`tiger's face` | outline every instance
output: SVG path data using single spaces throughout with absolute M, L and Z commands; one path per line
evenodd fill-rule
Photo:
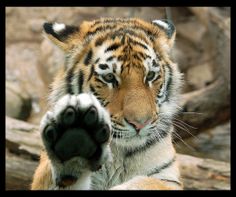
M 56 101 L 62 96 L 66 94 L 78 94 L 84 92 L 89 92 L 96 96 L 101 103 L 109 112 L 111 117 L 113 132 L 113 137 L 116 143 L 129 147 L 149 142 L 155 139 L 160 139 L 169 134 L 172 116 L 177 112 L 177 103 L 181 81 L 181 75 L 178 70 L 176 65 L 169 59 L 169 51 L 173 45 L 175 34 L 175 29 L 173 25 L 167 21 L 163 21 L 157 20 L 150 23 L 137 19 L 101 19 L 90 22 L 84 22 L 78 27 L 61 24 L 52 24 L 48 23 L 44 25 L 45 32 L 51 40 L 65 51 L 66 56 L 65 67 L 58 75 L 53 85 L 53 90 L 51 96 L 52 103 Z

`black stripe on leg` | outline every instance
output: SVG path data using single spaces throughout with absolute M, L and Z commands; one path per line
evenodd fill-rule
M 174 183 L 180 186 L 181 186 L 183 185 L 179 182 L 175 180 L 164 179 L 160 179 L 160 180 L 168 182 Z
M 127 158 L 143 152 L 150 148 L 150 147 L 154 145 L 162 139 L 166 137 L 169 133 L 170 128 L 169 124 L 168 126 L 162 129 L 159 129 L 158 131 L 158 135 L 156 135 L 148 140 L 147 141 L 144 145 L 139 146 L 133 149 L 129 150 L 125 153 L 125 157 Z M 114 136 L 113 137 L 114 139 Z
M 67 93 L 69 94 L 73 94 L 72 86 L 71 81 L 72 83 L 72 79 L 74 74 L 73 75 L 74 68 L 73 67 L 69 69 L 66 74 L 65 81 L 66 79 Z
M 167 168 L 172 165 L 175 160 L 175 157 L 174 157 L 169 161 L 167 162 L 162 165 L 155 168 L 149 173 L 147 175 L 149 176 L 160 173 L 161 171 Z
M 84 78 L 84 74 L 82 70 L 80 70 L 79 73 L 78 84 L 78 88 L 79 94 L 83 92 L 83 86 Z
M 90 69 L 90 73 L 88 78 L 87 81 L 88 81 L 92 78 L 94 71 L 94 65 L 92 65 Z

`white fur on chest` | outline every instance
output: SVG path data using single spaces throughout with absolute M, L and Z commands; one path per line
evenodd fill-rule
M 141 153 L 138 153 L 133 156 L 129 157 L 125 157 L 124 151 L 117 147 L 113 146 L 112 149 L 113 157 L 113 161 L 104 165 L 102 169 L 94 174 L 92 178 L 93 180 L 92 189 L 108 189 L 112 187 L 123 183 L 131 179 L 136 176 L 142 175 L 146 175 L 150 172 L 155 168 L 162 165 L 170 160 L 174 157 L 175 151 L 172 144 L 170 135 Z M 166 173 L 168 174 L 168 169 L 166 169 Z M 175 173 L 172 175 L 175 176 Z M 171 171 L 173 172 L 173 168 Z

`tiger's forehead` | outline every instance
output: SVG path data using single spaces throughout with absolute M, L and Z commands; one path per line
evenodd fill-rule
M 122 44 L 120 40 L 117 39 L 114 41 L 109 40 L 105 42 L 101 45 L 94 48 L 94 55 L 93 60 L 95 61 L 95 65 L 99 66 L 95 66 L 95 70 L 99 73 L 110 72 L 114 72 L 119 75 L 121 74 L 122 70 L 126 67 L 136 67 L 143 68 L 140 70 L 146 71 L 150 70 L 151 66 L 153 62 L 157 57 L 153 49 L 144 42 L 141 40 L 137 40 L 136 38 L 135 42 L 133 39 L 129 38 L 130 42 L 129 41 L 125 44 Z M 125 35 L 120 39 L 124 39 Z M 102 65 L 106 65 L 107 69 Z
M 159 55 L 156 48 L 152 37 L 158 34 L 157 30 L 155 28 L 152 24 L 137 20 L 133 19 L 132 20 L 128 19 L 106 19 L 102 20 L 98 20 L 88 24 L 89 31 L 84 35 L 84 42 L 75 49 L 73 54 L 75 62 L 79 62 L 86 66 L 93 65 L 96 67 L 96 65 L 103 64 L 114 65 L 118 67 L 124 67 L 129 66 L 140 67 L 144 70 L 149 70 L 151 66 L 153 61 L 158 59 Z

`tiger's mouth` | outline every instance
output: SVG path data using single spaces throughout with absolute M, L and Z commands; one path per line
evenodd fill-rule
M 128 123 L 125 123 L 124 126 L 118 125 L 117 124 L 112 122 L 112 137 L 115 139 L 130 139 L 134 138 L 137 139 L 141 139 L 147 137 L 149 137 L 154 132 L 157 130 L 157 121 L 154 121 L 154 124 L 153 122 L 140 129 L 138 129 Z

